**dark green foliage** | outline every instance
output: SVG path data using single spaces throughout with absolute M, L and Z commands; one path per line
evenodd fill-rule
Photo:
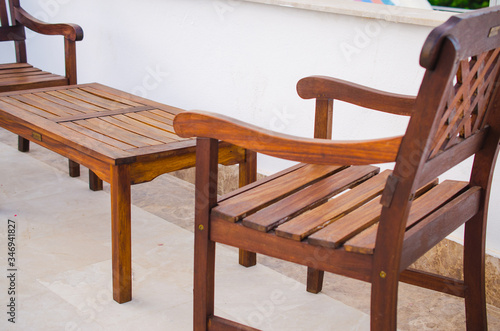
M 476 9 L 489 6 L 489 1 L 487 0 L 429 0 L 430 4 L 434 6 L 454 7 L 458 8 L 471 9 Z

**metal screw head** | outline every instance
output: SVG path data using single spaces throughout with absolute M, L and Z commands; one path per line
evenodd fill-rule
M 380 273 L 380 277 L 384 279 L 384 277 L 385 279 L 387 275 L 386 272 L 382 271 Z
M 204 230 L 204 226 L 200 224 L 198 227 L 200 231 L 203 231 Z

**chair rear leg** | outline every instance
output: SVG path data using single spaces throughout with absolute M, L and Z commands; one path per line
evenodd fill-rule
M 245 152 L 245 161 L 239 164 L 239 186 L 242 187 L 256 181 L 257 177 L 257 160 L 256 153 L 247 149 Z M 240 249 L 239 252 L 239 264 L 246 267 L 250 267 L 256 265 L 257 261 L 256 253 L 247 251 Z
M 483 224 L 486 223 L 480 212 L 478 215 L 467 222 L 465 226 L 464 249 L 464 269 L 465 297 L 466 322 L 467 330 L 487 330 L 487 314 L 486 305 L 485 282 L 485 233 Z
M 397 312 L 398 280 L 397 275 L 381 274 L 383 275 L 377 275 L 376 279 L 373 280 L 372 285 L 370 316 L 371 322 L 371 331 L 395 331 L 397 327 Z

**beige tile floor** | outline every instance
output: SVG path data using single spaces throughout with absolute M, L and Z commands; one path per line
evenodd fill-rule
M 109 185 L 101 193 L 88 190 L 85 168 L 80 179 L 69 178 L 66 174 L 66 160 L 33 144 L 30 153 L 21 153 L 16 150 L 17 137 L 0 128 L 0 270 L 0 306 L 3 311 L 0 316 L 0 330 L 190 330 L 192 311 L 192 259 L 193 185 L 169 175 L 162 176 L 149 183 L 133 186 L 133 301 L 120 305 L 112 301 L 111 286 Z M 237 264 L 237 250 L 218 245 L 216 285 L 216 314 L 266 330 L 369 330 L 369 288 L 366 284 L 327 274 L 323 293 L 316 295 L 304 291 L 305 268 L 260 257 L 258 266 L 246 269 Z M 398 327 L 402 330 L 464 330 L 463 300 L 402 284 L 400 292 L 399 319 Z M 16 324 L 8 322 L 9 283 L 7 236 L 9 219 L 16 223 Z M 500 330 L 500 309 L 488 306 L 490 330 Z

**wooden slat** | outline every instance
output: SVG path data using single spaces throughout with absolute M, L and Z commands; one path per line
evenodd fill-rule
M 170 106 L 163 104 L 131 94 L 103 85 L 97 83 L 89 84 L 90 87 L 98 90 L 104 92 L 120 97 L 126 97 L 129 101 L 147 105 L 163 110 L 176 115 L 185 111 L 185 110 L 175 107 Z M 82 87 L 87 87 L 86 85 Z
M 33 66 L 27 63 L 7 63 L 5 64 L 0 64 L 0 72 L 3 70 L 15 69 L 20 68 L 33 68 Z
M 66 89 L 59 92 L 64 94 L 76 100 L 79 100 L 95 106 L 103 108 L 109 110 L 113 110 L 125 108 L 129 108 L 129 106 L 124 104 L 107 99 L 99 98 L 92 94 L 88 93 L 84 91 L 80 91 L 77 89 Z
M 244 192 L 233 198 L 219 203 L 217 207 L 212 210 L 212 215 L 233 222 L 237 221 L 271 204 L 296 192 L 304 187 L 312 184 L 331 174 L 340 170 L 342 166 L 330 166 L 308 165 L 293 172 L 261 185 L 252 190 Z
M 140 115 L 143 115 L 159 122 L 161 122 L 169 125 L 173 125 L 174 123 L 174 119 L 170 116 L 170 117 L 158 115 L 153 112 L 150 111 L 148 112 Z M 166 112 L 164 111 L 161 113 L 165 114 Z M 169 115 L 171 115 L 171 114 L 166 113 Z
M 308 242 L 311 244 L 325 247 L 336 248 L 340 247 L 348 240 L 374 224 L 379 220 L 380 214 L 382 207 L 380 203 L 381 197 L 379 196 L 343 217 L 337 220 L 315 233 L 308 237 Z
M 447 180 L 432 189 L 414 201 L 409 214 L 406 227 L 408 229 L 424 217 L 444 205 L 466 187 L 469 183 L 463 182 Z M 366 254 L 372 254 L 375 247 L 376 238 L 378 229 L 378 223 L 377 223 L 345 243 L 344 248 L 348 251 Z
M 168 132 L 163 131 L 151 126 L 149 126 L 140 122 L 131 120 L 131 119 L 123 115 L 118 115 L 116 116 L 112 116 L 100 117 L 100 119 L 109 123 L 138 134 L 147 137 L 166 143 L 173 142 L 175 140 L 167 136 Z
M 161 137 L 166 138 L 170 141 L 174 140 L 177 141 L 181 140 L 185 140 L 187 138 L 181 138 L 174 133 L 171 133 L 171 131 L 162 129 L 150 124 L 145 123 L 141 121 L 138 121 L 126 115 L 130 114 L 128 112 L 127 114 L 115 116 L 114 117 L 124 122 L 130 123 L 134 125 L 146 129 L 145 133 L 148 134 L 151 132 L 155 132 Z
M 353 188 L 349 191 L 312 210 L 304 213 L 277 228 L 275 233 L 279 236 L 296 240 L 301 240 L 324 227 L 380 194 L 384 189 L 387 178 L 392 171 L 386 170 L 378 175 Z
M 26 104 L 14 99 L 5 97 L 0 97 L 0 105 L 2 109 L 14 113 L 21 111 L 25 111 L 42 117 L 43 118 L 52 118 L 57 116 L 57 114 L 51 113 L 45 110 L 35 107 Z
M 333 248 L 338 248 L 341 246 L 348 240 L 374 224 L 378 222 L 382 208 L 380 195 L 373 200 L 344 216 L 308 237 L 308 241 L 310 244 Z M 430 182 L 416 192 L 416 197 L 419 197 L 424 194 L 438 184 L 438 179 Z
M 57 97 L 45 92 L 38 92 L 32 94 L 42 99 L 47 100 L 47 105 L 52 106 L 60 106 L 66 109 L 69 111 L 74 110 L 78 112 L 74 114 L 80 113 L 84 113 L 86 114 L 91 113 L 95 113 L 94 109 L 89 110 L 88 107 L 83 107 L 79 105 L 69 102 L 63 99 Z
M 313 208 L 322 203 L 324 203 L 331 197 L 375 175 L 380 169 L 372 166 L 355 166 L 350 167 L 323 179 L 314 184 L 275 203 L 243 219 L 242 223 L 246 226 L 257 230 L 266 232 L 305 211 Z
M 15 90 L 19 89 L 23 89 L 41 87 L 53 84 L 55 86 L 56 84 L 60 85 L 67 84 L 67 79 L 61 76 L 50 74 L 43 74 L 45 75 L 27 76 L 15 77 L 2 79 L 0 77 L 0 92 L 6 91 L 10 91 L 12 88 L 12 86 L 17 86 L 19 87 Z
M 139 135 L 131 132 L 110 124 L 97 118 L 85 120 L 76 121 L 75 123 L 82 126 L 95 131 L 102 134 L 121 141 L 136 147 L 141 147 L 161 144 L 161 142 Z
M 30 66 L 31 67 L 26 67 L 7 69 L 0 70 L 0 78 L 16 77 L 19 76 L 25 75 L 25 76 L 41 74 L 47 74 L 47 72 L 45 72 L 37 68 Z
M 62 123 L 61 125 L 83 134 L 98 141 L 99 143 L 103 143 L 114 147 L 123 150 L 127 150 L 135 147 L 131 145 L 118 140 L 114 139 L 102 134 L 81 126 L 74 123 L 69 122 L 67 123 Z
M 299 169 L 307 165 L 303 163 L 300 163 L 295 165 L 273 174 L 260 179 L 244 186 L 220 196 L 218 200 L 219 203 L 232 198 L 238 195 L 248 191 L 252 190 L 258 186 L 263 185 L 268 182 L 275 180 L 275 179 L 290 173 Z
M 97 112 L 87 113 L 82 114 L 82 112 L 72 116 L 67 116 L 54 121 L 58 123 L 65 122 L 69 122 L 73 121 L 93 118 L 100 117 L 100 118 L 108 116 L 113 116 L 117 115 L 126 114 L 132 112 L 144 111 L 151 108 L 148 106 L 141 106 L 143 107 L 138 107 L 119 109 L 105 111 L 105 110 Z
M 148 123 L 172 132 L 175 132 L 173 128 L 173 121 L 168 119 L 167 118 L 156 115 L 150 111 L 144 111 L 146 112 L 141 112 L 133 115 L 134 118 L 143 122 Z
M 137 107 L 143 105 L 140 103 L 138 103 L 131 100 L 125 97 L 122 97 L 117 94 L 112 94 L 96 88 L 89 86 L 80 86 L 80 89 L 87 92 L 95 95 L 100 97 L 116 101 L 126 104 L 132 107 Z
M 94 94 L 88 92 L 82 89 L 75 88 L 75 89 L 64 90 L 63 93 L 64 93 L 78 99 L 95 104 L 95 105 L 111 110 L 121 109 L 126 108 L 131 108 L 128 104 L 117 101 L 119 100 L 114 100 L 107 98 L 103 98 Z
M 482 188 L 478 187 L 472 187 L 444 206 L 422 220 L 406 231 L 404 241 L 402 252 L 401 268 L 404 269 L 410 265 L 431 248 L 456 229 L 472 217 L 477 214 L 481 201 Z
M 22 95 L 15 95 L 11 97 L 11 98 L 33 107 L 38 108 L 51 113 L 58 117 L 65 116 L 69 116 L 68 112 L 79 113 L 79 112 L 60 106 L 51 104 L 51 103 L 45 101 L 45 100 L 35 96 L 32 94 L 26 94 Z
M 48 94 L 72 104 L 79 106 L 82 109 L 86 109 L 86 112 L 101 111 L 105 110 L 105 108 L 96 106 L 96 105 L 71 97 L 64 93 L 61 93 L 65 90 L 63 89 L 56 91 L 47 91 L 46 94 Z
M 175 117 L 175 115 L 163 110 L 156 109 L 149 112 L 156 115 L 157 115 L 161 117 L 165 117 L 165 118 L 173 121 L 173 120 Z
M 146 116 L 148 112 L 141 112 L 139 113 L 135 113 L 127 114 L 127 116 L 139 121 L 146 123 L 146 124 L 154 126 L 158 128 L 175 134 L 175 130 L 174 130 L 172 125 L 167 123 L 156 120 Z

